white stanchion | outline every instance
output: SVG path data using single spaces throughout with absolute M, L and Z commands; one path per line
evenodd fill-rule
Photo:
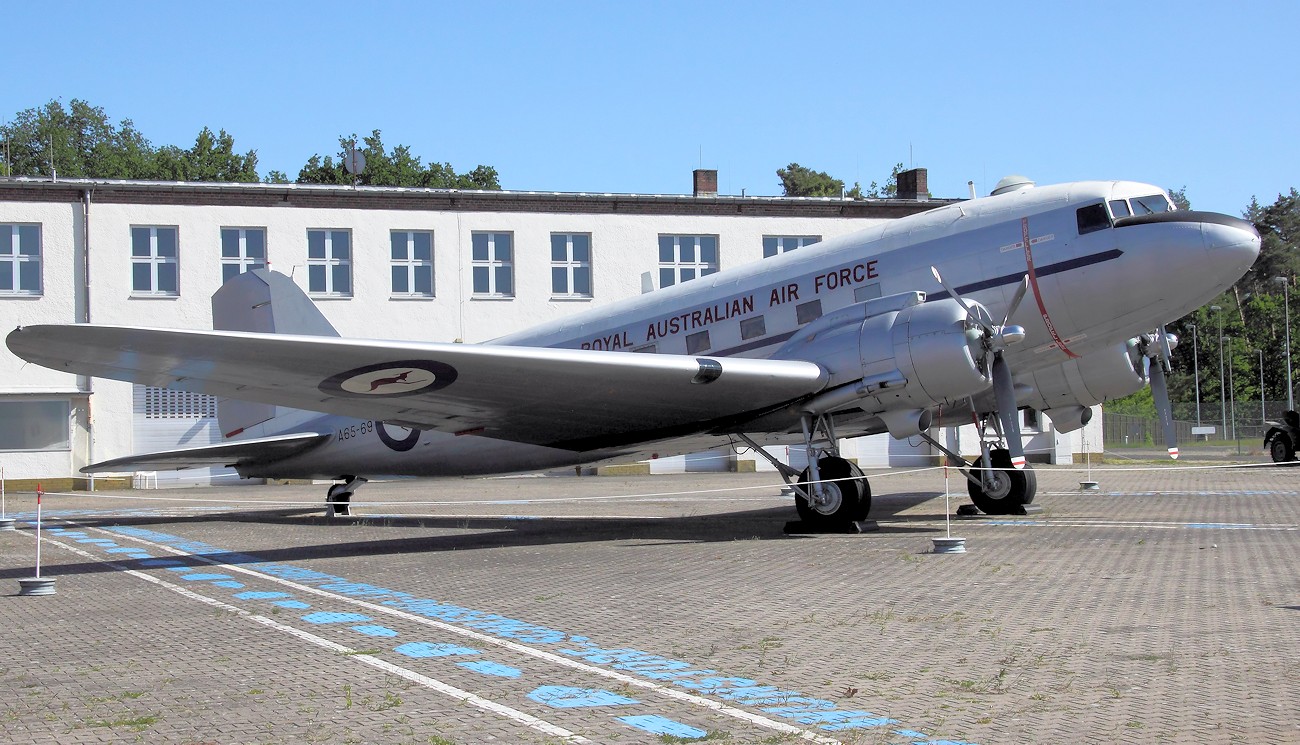
M 43 595 L 50 595 L 55 593 L 54 577 L 41 577 L 40 567 L 41 563 L 42 496 L 44 491 L 38 482 L 36 491 L 37 499 L 36 534 L 36 549 L 35 576 L 30 578 L 20 578 L 20 595 L 26 596 Z
M 954 537 L 951 533 L 951 514 L 950 505 L 949 472 L 946 462 L 944 466 L 945 500 L 945 512 L 946 536 L 941 538 L 932 538 L 934 554 L 953 554 L 966 552 L 964 537 Z
M 7 517 L 5 491 L 5 478 L 4 467 L 0 465 L 0 531 L 4 531 L 15 530 L 15 520 L 11 518 Z

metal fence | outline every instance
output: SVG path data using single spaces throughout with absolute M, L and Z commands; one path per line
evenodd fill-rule
M 1195 435 L 1192 428 L 1197 427 L 1195 404 L 1178 403 L 1172 404 L 1175 421 L 1175 433 L 1181 446 L 1193 446 L 1198 442 L 1261 441 L 1269 426 L 1266 421 L 1280 421 L 1286 408 L 1286 401 L 1265 401 L 1262 408 L 1259 401 L 1238 403 L 1225 412 L 1218 402 L 1202 403 L 1200 426 L 1216 428 L 1211 435 Z M 1103 406 L 1102 423 L 1104 444 L 1108 447 L 1122 447 L 1163 446 L 1163 433 L 1157 418 L 1107 412 Z

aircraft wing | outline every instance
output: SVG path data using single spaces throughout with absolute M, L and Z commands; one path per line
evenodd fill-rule
M 81 469 L 83 473 L 136 470 L 175 470 L 216 466 L 232 466 L 238 464 L 253 464 L 286 458 L 308 450 L 330 439 L 332 435 L 313 432 L 306 432 L 224 442 L 217 444 L 138 454 L 92 464 Z
M 6 337 L 9 348 L 23 359 L 61 371 L 400 424 L 422 429 L 483 436 L 582 451 L 707 431 L 751 418 L 822 390 L 828 374 L 815 362 L 633 353 L 545 348 L 348 339 L 331 337 L 90 325 L 21 326 Z

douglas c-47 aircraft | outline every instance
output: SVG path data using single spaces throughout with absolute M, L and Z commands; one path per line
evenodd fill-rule
M 1261 240 L 1251 223 L 1223 214 L 1176 210 L 1160 188 L 1130 181 L 1083 182 L 1041 187 L 1008 178 L 992 196 L 949 205 L 609 305 L 478 345 L 341 338 L 290 278 L 264 269 L 229 280 L 213 297 L 214 331 L 83 325 L 21 326 L 6 337 L 14 354 L 51 369 L 222 396 L 218 419 L 227 440 L 218 445 L 131 456 L 88 466 L 86 472 L 230 465 L 245 477 L 336 479 L 325 501 L 330 513 L 347 514 L 351 494 L 369 477 L 459 475 L 521 472 L 727 446 L 739 447 L 803 443 L 810 465 L 802 472 L 772 461 L 796 493 L 796 507 L 805 523 L 828 528 L 866 517 L 871 501 L 867 478 L 837 451 L 837 438 L 876 433 L 922 438 L 963 466 L 974 505 L 992 515 L 1019 511 L 1033 499 L 1037 482 L 1023 455 L 1017 411 L 1027 405 L 1048 415 L 1059 432 L 1086 425 L 1091 406 L 1151 384 L 1172 457 L 1177 456 L 1164 377 L 1174 339 L 1163 327 L 1230 288 L 1257 257 Z M 928 434 L 937 414 L 950 422 L 976 422 L 982 445 L 976 462 L 968 463 Z

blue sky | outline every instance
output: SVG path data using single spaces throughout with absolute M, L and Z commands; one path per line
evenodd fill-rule
M 447 161 L 462 172 L 482 163 L 496 167 L 505 189 L 687 194 L 694 167 L 717 168 L 723 193 L 778 194 L 776 170 L 793 160 L 847 181 L 884 181 L 894 163 L 927 167 L 935 196 L 964 197 L 971 179 L 982 194 L 1007 173 L 1022 173 L 1042 183 L 1095 178 L 1126 178 L 1186 189 L 1194 207 L 1238 214 L 1255 194 L 1264 204 L 1300 182 L 1293 44 L 1300 13 L 1298 2 L 1073 3 L 665 2 L 118 2 L 15 3 L 6 7 L 0 118 L 53 99 L 88 99 L 115 120 L 129 117 L 153 144 L 190 145 L 202 126 L 229 130 L 241 150 L 257 149 L 261 172 L 275 167 L 294 176 L 310 155 L 336 153 L 338 135 L 382 130 L 386 145 L 405 144 L 425 160 Z

